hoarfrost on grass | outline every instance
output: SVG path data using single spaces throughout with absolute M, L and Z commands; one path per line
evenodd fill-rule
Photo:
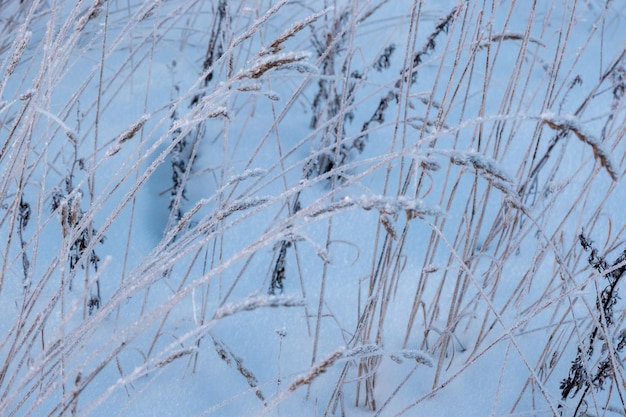
M 590 267 L 602 266 L 598 253 L 622 247 L 620 163 L 624 158 L 624 51 L 612 39 L 619 19 L 616 1 L 594 8 L 553 9 L 541 2 L 503 2 L 483 10 L 477 2 L 379 2 L 363 8 L 341 1 L 327 8 L 323 1 L 179 2 L 140 1 L 75 3 L 59 0 L 52 11 L 16 0 L 4 0 L 0 21 L 0 53 L 4 70 L 0 87 L 1 167 L 0 235 L 5 241 L 0 274 L 4 337 L 0 342 L 0 412 L 13 415 L 90 414 L 165 414 L 175 383 L 186 405 L 174 412 L 191 415 L 230 415 L 297 414 L 316 405 L 328 417 L 365 412 L 389 415 L 441 413 L 520 414 L 559 408 L 566 415 L 584 404 L 594 415 L 623 404 L 619 394 L 619 351 L 626 345 L 619 302 L 602 283 L 612 268 L 591 272 L 575 237 L 583 229 L 599 241 Z M 556 404 L 559 382 L 571 369 L 572 361 L 595 371 L 607 391 L 584 384 Z M 580 161 L 577 141 L 557 141 L 573 134 L 592 150 L 599 167 L 587 175 L 563 175 L 562 160 Z M 576 354 L 580 340 L 595 346 L 596 356 Z M 102 304 L 92 305 L 93 288 L 102 285 Z M 575 116 L 547 112 L 556 107 L 577 109 Z M 465 407 L 478 391 L 487 400 Z M 504 193 L 484 193 L 485 184 Z M 600 134 L 589 132 L 604 123 Z
M 226 304 L 217 310 L 214 315 L 214 319 L 220 319 L 244 311 L 249 311 L 266 307 L 300 307 L 305 305 L 305 301 L 303 299 L 292 296 L 284 295 L 252 295 L 238 302 Z

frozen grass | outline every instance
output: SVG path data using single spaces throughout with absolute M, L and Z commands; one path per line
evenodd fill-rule
M 114 0 L 93 2 L 0 0 L 0 235 L 5 243 L 0 260 L 0 415 L 48 415 L 478 415 L 623 415 L 626 398 L 622 356 L 626 345 L 624 309 L 618 295 L 624 266 L 623 174 L 626 130 L 623 12 L 619 2 L 379 1 L 168 1 Z

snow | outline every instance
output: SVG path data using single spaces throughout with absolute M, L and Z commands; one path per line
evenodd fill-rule
M 617 2 L 529 2 L 322 0 L 189 1 L 27 2 L 4 0 L 0 10 L 0 240 L 0 415 L 143 416 L 163 415 L 210 416 L 582 415 L 619 415 L 624 409 L 624 310 L 617 282 L 614 299 L 604 301 L 615 275 L 591 264 L 601 255 L 607 267 L 620 271 L 626 228 L 623 213 L 625 140 L 623 12 Z M 563 390 L 570 375 L 578 375 L 585 389 Z M 575 360 L 584 366 L 572 373 Z

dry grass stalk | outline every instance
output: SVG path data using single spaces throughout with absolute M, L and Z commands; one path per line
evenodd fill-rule
M 289 386 L 287 391 L 292 392 L 296 390 L 301 386 L 311 384 L 313 380 L 314 380 L 324 373 L 338 360 L 344 356 L 345 349 L 340 348 L 312 366 L 308 373 L 300 376 L 295 379 Z
M 314 13 L 308 16 L 304 19 L 294 24 L 278 36 L 265 50 L 261 52 L 261 55 L 270 54 L 275 54 L 284 49 L 283 43 L 294 36 L 303 29 L 311 25 L 323 16 L 334 10 L 334 7 L 331 6 L 319 12 Z
M 19 42 L 15 48 L 8 65 L 5 71 L 5 78 L 10 77 L 13 72 L 18 64 L 32 36 L 32 31 L 26 31 L 17 38 L 15 42 Z
M 88 22 L 95 19 L 99 16 L 101 12 L 102 6 L 105 0 L 94 0 L 93 4 L 80 16 L 76 24 L 75 28 L 76 32 L 80 32 L 84 29 Z
M 252 371 L 243 365 L 243 360 L 234 354 L 222 341 L 211 335 L 216 351 L 222 360 L 230 367 L 234 361 L 237 370 L 246 380 L 249 386 L 255 390 L 255 394 L 259 400 L 263 402 L 266 406 L 264 396 L 262 392 L 258 387 L 258 380 Z
M 363 209 L 367 211 L 374 209 L 378 211 L 383 215 L 395 215 L 404 211 L 408 219 L 419 218 L 427 216 L 442 216 L 446 214 L 438 208 L 429 207 L 421 201 L 402 196 L 397 198 L 390 198 L 382 196 L 362 196 L 358 198 L 345 197 L 326 206 L 318 207 L 308 207 L 304 213 L 310 217 L 317 217 L 343 211 L 354 207 Z
M 304 61 L 310 57 L 310 53 L 300 52 L 288 52 L 277 55 L 274 54 L 269 56 L 260 58 L 252 67 L 243 71 L 241 77 L 256 79 L 260 78 L 263 74 L 272 69 L 290 69 L 294 68 L 303 72 L 315 72 L 315 67 L 304 65 Z
M 259 308 L 272 307 L 300 307 L 305 305 L 304 300 L 292 296 L 278 295 L 257 295 L 248 297 L 239 302 L 231 304 L 227 304 L 219 308 L 214 315 L 214 319 L 217 320 L 244 311 L 251 311 Z
M 516 394 L 505 393 L 512 363 L 506 355 L 499 378 L 489 378 L 496 389 L 492 403 L 515 414 L 556 407 L 554 388 L 570 368 L 578 347 L 596 343 L 587 375 L 606 392 L 582 383 L 577 395 L 589 398 L 589 413 L 599 414 L 623 403 L 619 354 L 626 344 L 613 290 L 588 291 L 610 271 L 580 280 L 584 256 L 574 249 L 576 230 L 606 231 L 607 248 L 622 247 L 625 227 L 618 227 L 610 207 L 620 203 L 620 183 L 602 184 L 603 170 L 616 180 L 622 155 L 624 81 L 621 50 L 596 70 L 580 61 L 597 58 L 591 45 L 607 36 L 618 2 L 585 9 L 585 21 L 576 8 L 546 10 L 542 2 L 501 2 L 486 8 L 472 2 L 441 12 L 430 33 L 423 30 L 431 17 L 427 2 L 409 1 L 395 20 L 379 19 L 378 11 L 391 4 L 381 1 L 362 11 L 353 3 L 332 13 L 319 2 L 249 2 L 202 2 L 80 3 L 56 1 L 68 18 L 53 10 L 40 13 L 18 0 L 4 0 L 0 22 L 0 51 L 4 52 L 0 124 L 5 132 L 0 158 L 7 167 L 0 178 L 0 233 L 8 238 L 0 260 L 0 277 L 8 330 L 0 340 L 0 411 L 7 415 L 97 414 L 116 390 L 127 389 L 129 407 L 143 399 L 132 394 L 151 383 L 161 383 L 160 370 L 197 371 L 196 363 L 223 360 L 250 388 L 217 404 L 205 402 L 206 413 L 241 415 L 262 407 L 261 415 L 291 395 L 299 403 L 299 387 L 317 382 L 323 391 L 311 404 L 333 391 L 324 415 L 354 412 L 345 393 L 358 381 L 357 407 L 378 408 L 377 415 L 413 412 L 469 374 L 468 369 L 509 343 L 525 366 L 513 373 L 529 380 Z M 274 336 L 277 320 L 304 336 L 281 340 L 278 373 L 252 373 L 259 359 L 256 342 L 228 349 L 231 325 L 247 330 L 247 319 L 264 307 L 270 318 L 254 331 Z M 559 162 L 571 156 L 572 145 L 560 140 L 572 132 L 591 148 L 604 169 L 582 178 L 579 170 L 564 177 Z M 544 113 L 539 120 L 557 131 L 548 144 L 540 128 L 529 133 L 527 115 L 566 108 L 588 83 L 590 70 L 597 80 L 575 111 L 575 120 Z M 86 277 L 84 292 L 59 285 L 59 276 L 69 284 L 96 250 L 114 259 L 115 268 Z M 163 164 L 172 163 L 170 221 L 165 225 L 156 217 Z M 266 403 L 259 380 L 271 385 L 283 377 L 284 359 L 307 371 Z M 172 97 L 152 91 L 163 64 L 176 58 L 181 72 L 173 73 Z M 91 317 L 77 315 L 101 276 L 106 278 L 106 299 Z M 235 298 L 267 287 L 268 277 L 257 271 L 270 261 L 271 289 L 288 295 Z M 577 120 L 604 118 L 601 140 L 593 138 Z M 338 341 L 348 346 L 319 361 L 317 351 Z M 302 307 L 304 319 L 282 316 L 278 307 Z M 310 134 L 293 127 L 294 116 L 312 119 Z M 169 56 L 163 42 L 176 41 L 180 55 Z M 397 379 L 382 391 L 379 371 Z M 346 211 L 360 230 L 345 233 Z M 351 265 L 342 247 L 354 248 L 359 255 Z M 73 68 L 87 68 L 84 78 L 71 79 Z M 201 348 L 211 338 L 217 358 Z M 307 51 L 317 56 L 316 68 L 307 62 Z M 505 193 L 504 202 L 483 180 Z M 382 349 L 404 338 L 397 351 Z M 64 248 L 50 251 L 51 236 Z M 509 210 L 505 200 L 518 204 L 523 210 Z M 579 386 L 566 382 L 569 398 Z M 365 138 L 381 137 L 365 150 Z M 305 303 L 316 303 L 316 311 L 309 315 Z M 176 78 L 187 70 L 198 79 Z M 189 368 L 175 359 L 191 356 Z M 301 353 L 303 340 L 314 359 Z M 48 209 L 51 198 L 58 207 L 53 215 Z M 135 243 L 144 232 L 154 239 Z M 368 159 L 350 160 L 360 150 Z M 613 45 L 602 41 L 605 57 Z M 544 343 L 536 363 L 537 340 Z M 98 139 L 104 135 L 114 139 L 105 145 Z M 149 226 L 141 220 L 149 206 Z M 519 16 L 526 18 L 502 21 L 501 16 Z M 189 371 L 181 384 L 195 381 Z M 589 35 L 580 45 L 576 33 Z M 407 385 L 419 390 L 404 396 Z M 572 75 L 585 74 L 585 85 Z M 207 41 L 206 54 L 196 46 Z M 69 165 L 84 160 L 84 169 Z M 302 116 L 301 105 L 313 107 Z M 327 372 L 341 362 L 340 372 Z
M 556 130 L 569 131 L 573 132 L 581 141 L 592 147 L 595 156 L 610 175 L 613 181 L 617 181 L 620 176 L 609 153 L 599 141 L 599 140 L 589 133 L 584 130 L 578 119 L 570 116 L 560 116 L 550 113 L 543 113 L 541 117 L 542 122 L 547 124 L 551 128 Z

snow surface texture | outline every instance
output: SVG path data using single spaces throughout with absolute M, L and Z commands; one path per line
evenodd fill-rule
M 623 176 L 626 145 L 624 9 L 621 1 L 554 1 L 244 0 L 238 1 L 104 0 L 0 0 L 0 239 L 0 416 L 393 416 L 624 415 L 626 316 L 619 294 L 626 261 Z

